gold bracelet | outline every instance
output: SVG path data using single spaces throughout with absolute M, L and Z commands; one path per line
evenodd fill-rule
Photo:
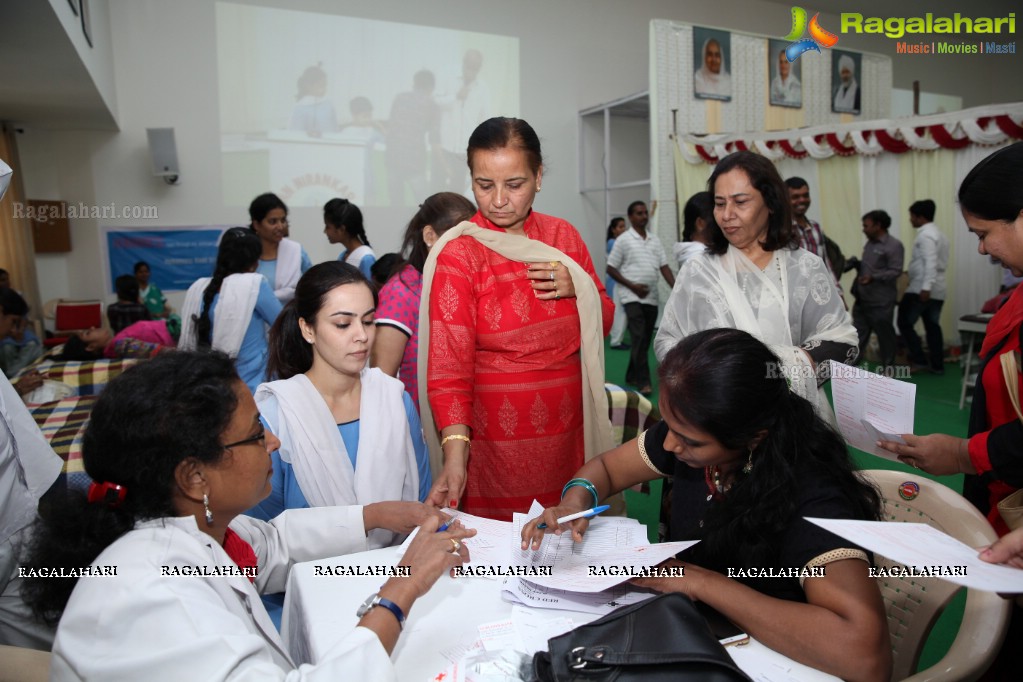
M 440 444 L 442 448 L 448 441 L 455 440 L 461 440 L 466 442 L 467 446 L 471 446 L 471 440 L 468 435 L 458 434 L 453 434 L 447 436 L 442 439 Z

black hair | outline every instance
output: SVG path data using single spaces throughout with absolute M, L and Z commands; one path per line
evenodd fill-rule
M 250 219 L 253 223 L 261 221 L 265 219 L 268 213 L 275 209 L 283 209 L 286 215 L 288 211 L 286 204 L 275 194 L 267 192 L 258 196 L 250 203 L 249 210 Z
M 311 369 L 313 357 L 312 348 L 304 339 L 298 320 L 303 319 L 310 326 L 315 325 L 317 317 L 329 292 L 340 286 L 348 284 L 363 284 L 371 291 L 375 306 L 378 300 L 376 289 L 355 266 L 339 261 L 328 261 L 314 266 L 301 276 L 297 284 L 294 298 L 286 304 L 270 330 L 268 342 L 269 350 L 267 369 L 267 379 L 287 379 Z
M 713 197 L 710 192 L 700 191 L 691 196 L 686 203 L 683 210 L 683 224 L 682 241 L 687 242 L 691 241 L 696 231 L 696 219 L 702 218 L 708 227 L 714 227 L 716 224 L 713 213 L 714 204 Z
M 372 282 L 378 290 L 383 286 L 395 271 L 397 265 L 400 264 L 402 259 L 398 253 L 390 252 L 383 255 L 374 262 L 370 269 L 372 278 Z
M 617 216 L 612 218 L 607 228 L 606 235 L 606 240 L 609 240 L 615 238 L 613 233 L 615 226 L 619 223 L 625 223 L 625 217 Z
M 30 308 L 22 296 L 12 289 L 0 287 L 0 308 L 4 315 L 25 316 Z
M 230 275 L 250 272 L 257 264 L 262 251 L 262 246 L 259 238 L 250 228 L 237 227 L 227 230 L 223 235 L 219 245 L 216 264 L 211 281 L 204 291 L 200 316 L 193 316 L 196 330 L 198 348 L 210 348 L 212 343 L 212 324 L 209 313 L 214 297 L 220 292 L 224 279 Z
M 909 208 L 909 212 L 922 218 L 929 222 L 932 222 L 934 218 L 936 208 L 935 201 L 928 199 L 915 201 Z
M 139 261 L 134 264 L 133 271 L 136 275 L 142 267 L 149 269 L 151 269 L 150 265 L 144 261 Z
M 800 189 L 804 187 L 808 187 L 808 182 L 804 178 L 797 176 L 793 176 L 788 178 L 784 181 L 786 186 L 791 189 Z
M 628 205 L 627 211 L 627 215 L 631 216 L 635 209 L 640 206 L 646 206 L 645 202 L 641 200 L 637 200 L 632 202 Z
M 362 243 L 369 246 L 370 244 L 364 228 L 362 212 L 355 204 L 346 199 L 340 198 L 330 199 L 323 207 L 323 221 L 337 229 L 342 229 L 351 236 L 356 238 Z
M 139 287 L 137 279 L 132 275 L 119 275 L 115 280 L 115 289 L 117 294 L 118 300 L 123 301 L 138 302 L 139 296 Z
M 40 507 L 24 565 L 76 568 L 89 566 L 102 551 L 142 521 L 179 515 L 173 504 L 176 468 L 189 457 L 207 464 L 217 464 L 225 454 L 220 440 L 238 405 L 236 384 L 240 381 L 230 358 L 221 352 L 178 352 L 161 354 L 124 372 L 109 383 L 94 405 L 82 445 L 82 457 L 86 473 L 96 482 L 107 482 L 127 488 L 123 502 L 115 509 L 101 503 L 89 503 L 80 491 L 61 492 Z M 21 595 L 39 618 L 53 626 L 59 620 L 77 580 L 69 578 L 56 579 L 26 578 Z
M 699 551 L 711 556 L 731 555 L 740 546 L 752 565 L 771 565 L 770 558 L 781 543 L 781 536 L 791 524 L 799 501 L 800 481 L 804 476 L 832 483 L 861 520 L 879 520 L 882 502 L 877 491 L 858 476 L 843 439 L 817 415 L 811 403 L 790 391 L 780 361 L 761 341 L 741 330 L 723 328 L 702 331 L 684 338 L 664 358 L 658 371 L 671 413 L 717 439 L 724 448 L 745 453 L 753 446 L 751 472 L 738 471 L 733 486 L 720 504 L 713 505 L 704 520 Z
M 431 226 L 434 232 L 439 236 L 458 223 L 469 220 L 476 212 L 476 206 L 462 195 L 451 192 L 440 192 L 430 196 L 420 205 L 419 209 L 409 222 L 406 228 L 401 250 L 405 260 L 395 265 L 395 271 L 399 270 L 406 263 L 412 265 L 417 271 L 422 272 L 429 250 L 423 239 L 423 231 L 426 226 Z
M 891 217 L 883 210 L 872 210 L 863 215 L 861 220 L 869 220 L 887 230 L 891 224 Z
M 964 179 L 959 189 L 958 200 L 962 209 L 969 213 L 982 219 L 1009 222 L 1015 221 L 1023 210 L 1023 184 L 1020 179 L 1023 174 L 1023 142 L 1017 142 L 991 154 L 974 166 Z
M 473 152 L 480 150 L 491 151 L 510 147 L 524 151 L 529 166 L 534 175 L 538 174 L 543 164 L 543 160 L 540 141 L 535 131 L 526 121 L 517 118 L 493 117 L 478 125 L 470 136 L 467 148 L 467 164 L 472 172 Z
M 794 231 L 791 222 L 790 203 L 786 187 L 773 163 L 761 155 L 746 151 L 738 151 L 726 156 L 718 162 L 708 181 L 708 190 L 714 196 L 716 179 L 726 173 L 736 169 L 742 170 L 748 177 L 751 184 L 762 196 L 769 213 L 768 220 L 768 229 L 760 246 L 766 251 L 798 247 L 798 237 Z M 720 255 L 727 251 L 729 243 L 722 230 L 712 230 L 711 235 L 711 243 L 708 249 L 713 253 Z
M 103 350 L 89 351 L 86 343 L 79 335 L 71 335 L 63 345 L 63 349 L 58 357 L 60 361 L 80 361 L 97 360 L 103 357 Z

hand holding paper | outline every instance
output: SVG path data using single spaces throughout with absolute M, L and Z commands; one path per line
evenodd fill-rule
M 975 469 L 969 457 L 968 440 L 944 434 L 937 433 L 923 436 L 908 435 L 895 441 L 892 437 L 881 439 L 881 446 L 884 450 L 896 454 L 899 460 L 933 475 L 974 474 Z

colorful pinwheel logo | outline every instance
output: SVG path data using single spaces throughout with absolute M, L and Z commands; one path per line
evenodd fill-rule
M 792 7 L 792 28 L 790 32 L 784 39 L 793 42 L 785 49 L 786 57 L 790 63 L 794 61 L 807 51 L 814 50 L 820 53 L 822 47 L 831 49 L 838 41 L 838 36 L 822 28 L 818 22 L 819 12 L 807 23 L 807 13 L 802 7 Z M 811 37 L 803 39 L 803 35 L 808 30 Z

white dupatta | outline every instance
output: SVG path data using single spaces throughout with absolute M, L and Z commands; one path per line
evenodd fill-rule
M 302 246 L 297 242 L 284 237 L 278 245 L 275 281 L 273 285 L 275 295 L 283 304 L 289 302 L 294 296 L 296 287 L 301 275 L 301 262 Z
M 803 348 L 828 341 L 857 347 L 857 335 L 831 276 L 821 258 L 803 249 L 781 249 L 774 252 L 766 268 L 762 271 L 738 249 L 730 246 L 725 254 L 718 256 L 708 252 L 692 258 L 682 269 L 667 303 L 655 344 L 655 353 L 659 360 L 681 339 L 694 333 L 712 328 L 734 328 L 748 332 L 769 346 L 781 363 L 779 370 L 789 381 L 792 391 L 808 400 L 824 419 L 834 424 L 834 416 L 823 390 L 818 388 L 816 370 Z
M 226 353 L 233 358 L 237 357 L 253 314 L 258 296 L 259 289 L 263 276 L 257 273 L 239 273 L 227 276 L 222 282 L 213 322 L 211 345 L 215 349 Z M 201 278 L 191 285 L 186 295 L 182 311 L 182 326 L 178 347 L 183 350 L 195 350 L 198 345 L 194 318 L 198 318 L 202 310 L 204 292 L 213 278 Z
M 281 442 L 279 452 L 282 460 L 291 464 L 303 495 L 312 507 L 362 505 L 384 501 L 417 501 L 419 497 L 418 467 L 403 401 L 404 385 L 376 368 L 366 368 L 360 374 L 361 387 L 357 467 L 353 467 L 334 419 L 322 396 L 303 373 L 288 379 L 260 384 L 255 394 L 256 405 L 263 405 L 271 395 L 276 398 L 279 410 L 277 435 Z M 368 532 L 368 547 L 372 549 L 394 545 L 399 540 L 396 534 L 383 528 Z

